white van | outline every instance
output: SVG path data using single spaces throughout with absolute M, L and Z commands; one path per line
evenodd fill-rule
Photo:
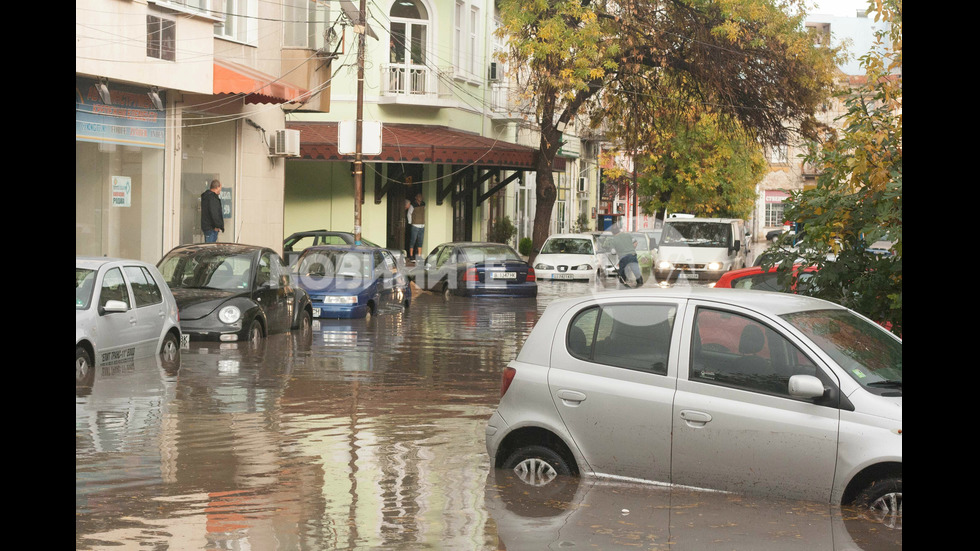
M 725 272 L 746 267 L 747 248 L 745 228 L 743 219 L 723 218 L 669 218 L 664 224 L 661 239 L 658 245 L 657 264 L 655 268 L 656 279 L 661 281 L 679 279 L 711 281 L 716 280 Z

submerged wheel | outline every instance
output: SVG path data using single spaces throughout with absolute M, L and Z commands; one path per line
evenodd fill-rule
M 900 526 L 902 514 L 902 479 L 893 477 L 874 482 L 858 494 L 854 501 L 857 506 L 868 508 L 874 517 L 883 523 L 892 527 Z
M 179 343 L 176 336 L 170 333 L 165 336 L 160 352 L 162 359 L 166 362 L 170 362 L 174 361 L 179 353 Z
M 251 324 L 248 331 L 247 340 L 250 342 L 256 342 L 261 340 L 264 336 L 264 331 L 261 323 L 258 319 L 254 319 Z
M 532 486 L 544 486 L 550 483 L 559 475 L 571 475 L 572 471 L 568 464 L 558 453 L 544 446 L 533 445 L 516 450 L 503 462 L 503 468 L 512 470 L 521 481 Z
M 92 357 L 85 348 L 76 345 L 76 385 L 83 385 L 90 384 L 94 376 L 94 367 Z

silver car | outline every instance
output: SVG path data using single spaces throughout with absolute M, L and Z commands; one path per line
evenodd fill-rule
M 689 287 L 612 292 L 558 301 L 548 307 L 528 337 L 518 357 L 505 368 L 500 404 L 486 427 L 487 448 L 493 467 L 514 470 L 527 484 L 542 485 L 563 474 L 674 484 L 681 486 L 838 503 L 865 503 L 900 512 L 902 475 L 902 341 L 878 325 L 841 306 L 808 297 L 765 292 Z
M 94 375 L 94 366 L 128 361 L 160 352 L 166 361 L 173 361 L 179 353 L 181 334 L 179 325 L 177 304 L 163 277 L 154 265 L 136 260 L 76 257 L 76 384 L 90 383 Z

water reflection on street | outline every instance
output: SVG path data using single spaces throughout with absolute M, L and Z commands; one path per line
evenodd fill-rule
M 486 422 L 498 400 L 501 368 L 514 357 L 545 306 L 555 298 L 616 288 L 614 281 L 598 287 L 573 283 L 541 284 L 538 299 L 449 299 L 427 293 L 417 295 L 409 311 L 374 316 L 371 320 L 320 321 L 309 335 L 276 335 L 257 348 L 241 344 L 194 344 L 182 353 L 178 371 L 154 358 L 98 369 L 92 388 L 76 388 L 76 548 L 81 549 L 531 549 L 567 547 L 665 549 L 901 549 L 901 523 L 878 522 L 859 512 L 812 503 L 759 501 L 723 494 L 685 492 L 652 485 L 622 485 L 570 480 L 537 495 L 490 468 L 483 439 Z

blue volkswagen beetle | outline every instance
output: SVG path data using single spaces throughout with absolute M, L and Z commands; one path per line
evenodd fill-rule
M 397 310 L 409 307 L 411 300 L 411 291 L 408 279 L 398 265 L 393 255 L 387 249 L 363 246 L 326 245 L 309 247 L 298 258 L 294 266 L 294 276 L 299 286 L 306 290 L 311 298 L 314 318 L 369 318 L 379 312 Z

